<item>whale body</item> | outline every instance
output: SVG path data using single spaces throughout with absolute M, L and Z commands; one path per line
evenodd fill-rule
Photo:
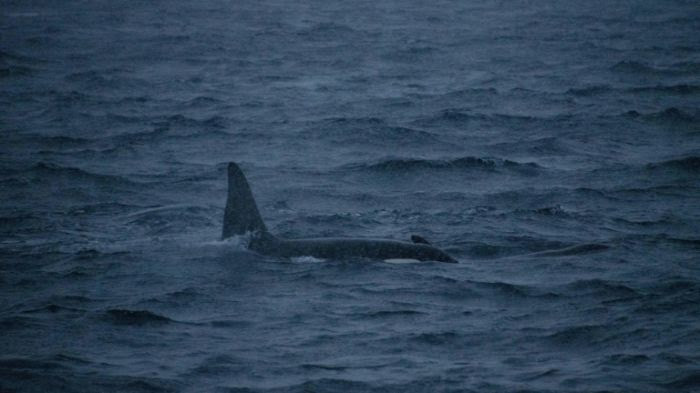
M 286 239 L 275 236 L 268 231 L 262 219 L 248 183 L 242 171 L 236 163 L 230 162 L 228 166 L 228 191 L 222 233 L 222 240 L 237 235 L 252 234 L 247 248 L 260 254 L 281 257 L 298 257 L 309 256 L 322 259 L 368 258 L 373 259 L 413 259 L 421 261 L 432 261 L 456 263 L 458 262 L 443 251 L 431 245 L 422 237 L 415 235 L 411 237 L 411 242 L 386 239 L 340 238 L 324 238 Z

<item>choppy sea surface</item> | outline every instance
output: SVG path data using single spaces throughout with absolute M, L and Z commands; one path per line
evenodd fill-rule
M 0 388 L 4 392 L 327 392 L 509 392 L 691 392 L 700 390 L 700 11 L 697 1 L 132 1 L 7 1 L 0 10 Z M 400 264 L 363 260 L 275 259 L 247 251 L 241 238 L 220 242 L 228 161 L 237 161 L 245 171 L 269 229 L 285 237 L 345 236 L 405 239 L 417 233 L 456 257 L 461 264 Z

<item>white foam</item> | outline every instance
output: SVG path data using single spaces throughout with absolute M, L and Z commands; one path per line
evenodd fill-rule
M 301 256 L 299 257 L 293 257 L 292 256 L 291 261 L 297 263 L 315 263 L 324 262 L 325 260 L 326 259 L 322 259 L 311 256 Z
M 404 258 L 394 258 L 390 259 L 386 259 L 383 261 L 387 263 L 398 264 L 405 264 L 420 263 L 420 261 L 416 259 Z
M 205 245 L 219 247 L 230 247 L 234 250 L 239 251 L 247 251 L 252 237 L 252 232 L 247 232 L 242 235 L 235 235 L 227 239 L 219 240 L 208 241 L 204 243 Z

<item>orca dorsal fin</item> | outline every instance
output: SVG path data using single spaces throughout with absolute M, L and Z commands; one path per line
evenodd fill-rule
M 267 232 L 266 227 L 261 217 L 246 178 L 240 168 L 233 162 L 228 163 L 228 191 L 223 224 L 222 239 L 225 239 L 235 235 L 242 235 L 248 232 Z
M 418 235 L 414 235 L 416 234 L 410 236 L 412 237 L 410 238 L 413 243 L 422 244 L 431 245 L 426 239 Z

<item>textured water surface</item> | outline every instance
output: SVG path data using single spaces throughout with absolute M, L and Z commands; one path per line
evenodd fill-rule
M 0 15 L 0 391 L 226 392 L 379 391 L 691 392 L 700 389 L 700 13 L 696 1 L 481 1 L 205 1 L 194 2 L 4 1 Z M 275 259 L 246 251 L 243 238 L 220 241 L 228 161 L 237 161 L 247 175 L 269 229 L 286 237 L 343 236 L 406 239 L 418 233 L 460 260 L 460 264 L 404 264 L 362 260 Z

